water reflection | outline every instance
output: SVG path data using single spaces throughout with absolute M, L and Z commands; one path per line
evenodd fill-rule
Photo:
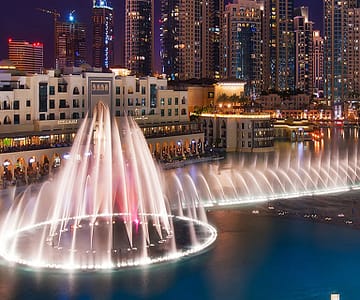
M 200 202 L 208 206 L 233 205 L 259 201 L 265 201 L 280 198 L 292 198 L 304 195 L 312 195 L 320 193 L 344 191 L 357 187 L 360 183 L 360 157 L 359 146 L 354 137 L 359 131 L 352 128 L 335 128 L 331 129 L 323 129 L 325 132 L 320 142 L 308 141 L 296 143 L 282 142 L 275 143 L 276 151 L 263 153 L 228 153 L 225 160 L 194 165 L 179 169 L 167 171 L 165 176 L 168 180 L 168 199 L 177 199 L 177 194 L 170 194 L 173 189 L 172 179 L 183 183 L 185 189 L 189 186 L 196 187 L 197 191 L 195 202 Z
M 181 299 L 275 299 L 279 300 L 298 299 L 329 299 L 330 292 L 339 290 L 345 299 L 360 299 L 357 279 L 360 274 L 360 261 L 358 253 L 360 246 L 360 232 L 343 227 L 326 224 L 317 224 L 307 221 L 294 221 L 277 217 L 258 216 L 246 214 L 243 210 L 218 210 L 209 213 L 209 221 L 217 227 L 219 232 L 218 239 L 214 247 L 206 254 L 176 263 L 116 272 L 59 274 L 44 272 L 28 272 L 24 269 L 8 267 L 4 264 L 0 268 L 0 299 Z M 277 152 L 259 155 L 249 154 L 229 154 L 225 160 L 210 164 L 200 164 L 166 172 L 165 177 L 171 172 L 179 176 L 185 173 L 195 178 L 198 191 L 207 189 L 199 173 L 218 179 L 217 174 L 240 170 L 246 166 L 254 166 L 288 167 L 299 161 L 314 167 L 318 160 L 306 158 L 321 157 L 328 164 L 335 164 L 337 158 L 358 157 L 357 130 L 352 130 L 347 133 L 347 129 L 331 130 L 327 129 L 321 146 L 317 147 L 315 143 L 307 142 L 301 144 L 277 143 Z M 345 199 L 348 194 L 332 196 L 323 196 L 323 206 L 327 213 L 337 213 L 331 209 L 333 204 Z M 353 191 L 349 204 L 359 200 L 359 192 Z M 210 180 L 209 189 L 219 186 L 221 182 Z M 251 192 L 245 184 L 241 188 L 247 193 Z M 309 205 L 307 213 L 313 213 L 314 207 Z M 216 197 L 222 197 L 217 189 Z M 359 211 L 353 210 L 356 217 Z M 302 160 L 296 160 L 299 154 Z M 314 196 L 313 201 L 319 200 Z

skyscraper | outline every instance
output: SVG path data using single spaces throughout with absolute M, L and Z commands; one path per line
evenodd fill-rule
M 265 0 L 265 18 L 263 30 L 264 38 L 264 53 L 265 57 L 264 64 L 264 77 L 265 89 L 272 89 L 280 91 L 284 91 L 293 90 L 295 86 L 294 73 L 294 41 L 293 18 L 293 0 Z
M 73 14 L 71 13 L 68 20 L 64 22 L 57 21 L 55 24 L 55 42 L 56 64 L 56 68 L 61 70 L 67 67 L 78 67 L 82 64 L 86 62 L 86 53 L 87 49 L 86 44 L 86 25 L 82 23 L 76 22 Z
M 295 40 L 295 88 L 300 91 L 307 93 L 313 93 L 313 57 L 312 53 L 313 49 L 313 22 L 309 21 L 308 16 L 308 7 L 300 7 L 295 10 L 294 24 Z
M 349 9 L 348 18 L 348 46 L 347 50 L 348 62 L 348 88 L 350 99 L 352 98 L 358 100 L 360 97 L 360 8 L 355 7 Z
M 324 82 L 324 95 L 328 102 L 333 108 L 333 116 L 335 119 L 344 117 L 344 101 L 347 96 L 347 79 L 348 69 L 347 60 L 348 24 L 348 15 L 349 3 L 348 1 L 324 0 Z
M 324 54 L 323 39 L 320 34 L 320 30 L 314 30 L 313 33 L 313 52 L 312 50 L 313 56 L 313 91 L 314 93 L 323 92 L 324 86 Z
M 133 74 L 142 75 L 149 75 L 153 72 L 154 58 L 154 36 L 153 38 L 154 30 L 154 5 L 153 0 L 125 0 L 125 65 Z
M 194 78 L 198 79 L 205 78 L 214 78 L 219 70 L 217 57 L 219 44 L 219 24 L 215 24 L 219 17 L 219 0 L 200 1 L 186 0 L 161 0 L 161 30 L 162 60 L 163 70 L 170 78 L 175 79 L 185 80 Z
M 179 44 L 180 10 L 180 0 L 170 0 L 168 1 L 161 1 L 161 23 L 160 30 L 161 50 L 162 72 L 166 74 L 169 79 L 174 80 L 179 77 L 179 72 L 180 68 L 179 63 Z
M 92 20 L 93 26 L 93 65 L 94 67 L 107 69 L 111 67 L 114 62 L 114 30 L 113 13 L 113 9 L 111 5 L 110 0 L 93 0 Z
M 263 5 L 253 0 L 236 0 L 231 4 L 226 5 L 222 18 L 221 37 L 221 77 L 225 79 L 238 79 L 247 82 L 246 88 L 246 92 L 249 96 L 252 93 L 259 94 L 263 88 L 262 79 L 263 68 L 262 61 L 262 33 Z
M 43 44 L 38 42 L 32 43 L 25 41 L 16 41 L 10 38 L 8 41 L 8 48 L 9 60 L 13 62 L 17 70 L 22 71 L 29 73 L 42 73 L 43 69 Z
M 360 0 L 348 0 L 349 2 L 349 7 L 352 8 L 360 8 Z

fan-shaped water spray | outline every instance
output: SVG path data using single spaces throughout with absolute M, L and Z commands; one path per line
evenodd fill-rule
M 0 254 L 8 260 L 33 266 L 57 268 L 88 269 L 118 268 L 126 266 L 139 265 L 172 259 L 199 251 L 211 244 L 216 239 L 216 233 L 213 227 L 198 219 L 172 215 L 162 189 L 163 184 L 141 131 L 135 122 L 130 118 L 121 118 L 111 121 L 109 110 L 103 103 L 99 103 L 94 110 L 93 119 L 87 119 L 82 123 L 75 140 L 69 157 L 62 171 L 54 181 L 45 183 L 35 194 L 30 188 L 22 196 L 15 200 L 1 227 L 1 239 Z M 198 202 L 196 207 L 186 209 L 192 212 L 191 216 L 204 215 L 193 212 L 199 209 Z M 190 204 L 196 204 L 194 200 L 190 198 Z
M 189 190 L 195 185 L 198 190 L 198 201 L 207 207 L 215 207 L 227 205 L 241 205 L 247 203 L 260 202 L 283 198 L 294 198 L 302 196 L 340 192 L 360 188 L 360 162 L 357 149 L 359 145 L 355 144 L 340 151 L 337 145 L 320 153 L 314 154 L 292 153 L 287 149 L 281 149 L 273 153 L 254 153 L 250 155 L 240 154 L 238 158 L 232 161 L 229 157 L 224 164 L 216 163 L 196 170 L 196 172 L 192 172 L 190 168 L 174 171 L 172 175 L 167 177 L 182 183 L 184 190 Z M 202 186 L 202 182 L 206 182 L 206 190 Z M 175 198 L 175 194 L 168 197 Z

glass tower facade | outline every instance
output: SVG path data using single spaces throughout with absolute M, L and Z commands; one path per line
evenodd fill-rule
M 180 15 L 179 13 L 180 9 L 178 0 L 170 0 L 168 1 L 161 1 L 161 14 L 162 12 L 161 21 L 160 31 L 161 49 L 162 72 L 168 76 L 172 80 L 176 80 L 179 76 L 179 35 Z
M 266 68 L 264 76 L 265 84 L 265 88 L 281 91 L 295 90 L 295 80 L 294 76 L 295 72 L 294 52 L 294 37 L 293 14 L 294 9 L 293 0 L 269 0 L 265 2 L 264 40 L 265 46 L 265 64 Z
M 308 20 L 308 7 L 301 7 L 295 10 L 294 26 L 295 36 L 295 86 L 296 90 L 307 93 L 308 94 L 313 93 L 313 23 Z
M 337 119 L 342 119 L 344 112 L 344 101 L 347 95 L 347 54 L 348 34 L 347 30 L 348 22 L 348 15 L 349 1 L 324 0 L 324 72 L 324 95 L 328 102 L 333 108 L 334 118 Z
M 219 22 L 219 0 L 198 1 L 188 0 L 161 0 L 161 44 L 162 48 L 161 53 L 163 72 L 171 79 L 178 79 L 183 80 L 192 79 L 213 78 L 217 76 L 219 71 L 219 62 L 218 58 L 219 50 L 219 24 L 215 21 Z
M 56 69 L 62 69 L 66 67 L 78 67 L 82 64 L 86 62 L 86 53 L 87 49 L 86 40 L 86 25 L 82 23 L 75 22 L 72 14 L 70 14 L 68 21 L 64 22 L 55 22 L 55 37 L 56 41 L 55 45 L 56 61 Z
M 141 75 L 151 75 L 152 71 L 153 59 L 153 1 L 149 0 L 125 0 L 125 61 L 126 67 L 130 70 L 132 74 Z
M 93 67 L 108 69 L 113 65 L 114 61 L 114 28 L 113 13 L 113 9 L 109 0 L 93 0 L 92 20 L 93 28 Z
M 223 44 L 221 48 L 221 60 L 222 64 L 221 68 L 222 72 L 221 77 L 225 79 L 239 79 L 247 83 L 245 92 L 249 95 L 253 93 L 260 94 L 262 87 L 262 35 L 261 30 L 263 14 L 263 6 L 255 1 L 239 0 L 235 3 L 226 5 L 224 14 L 222 28 L 222 34 Z

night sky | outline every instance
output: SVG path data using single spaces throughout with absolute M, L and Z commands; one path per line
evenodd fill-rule
M 88 23 L 88 33 L 91 37 L 91 14 L 92 0 L 16 0 L 5 0 L 1 4 L 2 11 L 0 21 L 0 60 L 8 57 L 7 39 L 10 37 L 16 40 L 26 40 L 30 42 L 38 41 L 44 43 L 44 62 L 45 66 L 52 66 L 53 62 L 53 20 L 52 16 L 39 11 L 35 8 L 54 9 L 60 12 L 63 18 L 68 15 L 70 11 L 75 10 L 75 15 L 78 21 Z M 115 24 L 115 64 L 122 64 L 123 51 L 121 45 L 124 43 L 122 39 L 124 27 L 123 23 L 124 17 L 124 0 L 113 0 Z M 322 0 L 295 0 L 295 6 L 309 6 L 310 12 L 310 20 L 315 21 L 315 29 L 322 29 Z M 91 50 L 91 44 L 87 47 Z M 156 7 L 160 7 L 157 3 Z M 91 59 L 89 51 L 89 59 Z M 154 1 L 159 2 L 159 0 Z

